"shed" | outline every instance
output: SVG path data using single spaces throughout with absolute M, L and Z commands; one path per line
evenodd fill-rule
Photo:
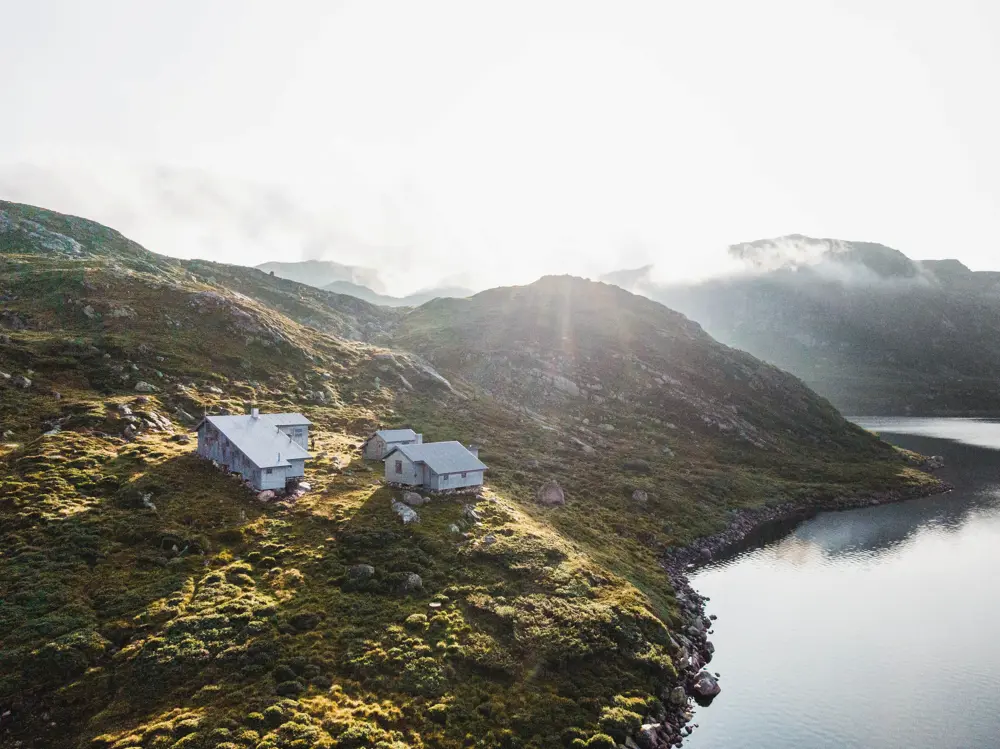
M 378 430 L 369 437 L 362 446 L 364 459 L 379 460 L 384 458 L 393 447 L 401 445 L 421 444 L 423 440 L 422 435 L 411 429 Z

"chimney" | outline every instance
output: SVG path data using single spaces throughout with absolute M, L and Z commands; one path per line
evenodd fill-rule
M 259 417 L 259 410 L 256 406 L 251 409 L 251 415 L 252 419 L 258 419 Z
M 281 461 L 281 456 L 280 452 L 278 452 L 277 457 L 277 461 L 280 465 Z
M 416 433 L 416 444 L 422 444 L 423 442 L 423 435 L 418 433 L 417 435 Z
M 471 454 L 477 458 L 479 457 L 479 446 L 475 444 L 470 444 L 467 448 Z

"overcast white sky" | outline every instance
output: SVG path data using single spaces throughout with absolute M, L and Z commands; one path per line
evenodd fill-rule
M 0 50 L 0 197 L 82 214 L 116 227 L 157 252 L 246 263 L 319 257 L 379 267 L 397 293 L 443 280 L 479 286 L 528 281 L 545 272 L 594 273 L 653 261 L 666 274 L 689 278 L 716 270 L 728 243 L 795 232 L 884 242 L 916 258 L 957 257 L 976 269 L 1000 269 L 1000 2 L 868 0 L 569 2 L 269 2 L 185 0 L 155 4 L 118 0 L 0 0 L 4 37 Z

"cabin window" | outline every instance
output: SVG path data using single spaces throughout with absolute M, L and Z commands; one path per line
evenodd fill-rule
M 461 475 L 463 479 L 466 478 L 467 478 L 467 473 L 465 472 L 464 471 Z
M 271 468 L 268 468 L 264 470 L 267 475 L 271 475 L 272 474 L 272 470 Z
M 402 461 L 400 460 L 396 460 L 395 463 L 395 470 L 396 474 L 402 474 Z
M 443 474 L 441 475 L 441 479 L 443 482 L 447 482 L 449 477 L 449 475 L 447 474 Z

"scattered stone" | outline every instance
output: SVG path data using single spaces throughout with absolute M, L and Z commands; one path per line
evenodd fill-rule
M 310 491 L 312 487 L 310 483 L 306 482 L 299 482 L 298 487 L 300 489 L 304 491 Z
M 155 386 L 145 381 L 140 381 L 136 383 L 134 389 L 138 392 L 156 392 L 159 390 Z
M 538 490 L 536 494 L 536 498 L 539 503 L 546 506 L 556 506 L 565 504 L 565 494 L 561 486 L 556 481 L 552 480 L 542 485 Z
M 669 700 L 670 704 L 680 707 L 687 704 L 687 694 L 683 686 L 677 686 L 670 691 Z
M 147 405 L 150 401 L 149 396 L 141 395 L 136 397 L 133 401 L 134 404 L 141 405 Z
M 458 525 L 452 523 L 449 527 L 449 531 L 454 534 L 461 533 L 461 530 Z
M 495 535 L 489 534 L 483 538 L 482 543 L 485 547 L 496 543 L 497 539 Z
M 472 505 L 464 505 L 463 510 L 463 516 L 467 519 L 473 522 L 479 522 L 481 519 L 481 517 Z
M 274 500 L 277 494 L 272 490 L 264 490 L 259 492 L 257 496 L 258 500 L 262 502 L 268 502 Z
M 5 430 L 2 434 L 2 438 L 5 440 L 9 440 L 13 439 L 14 435 L 14 433 L 10 430 Z
M 400 588 L 402 592 L 409 593 L 421 590 L 423 586 L 422 579 L 417 573 L 408 573 L 402 583 Z
M 206 389 L 207 392 L 219 395 L 223 395 L 223 390 L 215 386 L 208 386 Z
M 637 489 L 632 492 L 632 499 L 637 502 L 642 503 L 646 503 L 648 500 L 648 494 L 645 490 Z
M 96 316 L 96 312 L 92 305 L 87 304 L 82 310 L 84 314 L 87 318 L 92 319 Z
M 430 500 L 422 496 L 418 493 L 410 491 L 404 491 L 402 495 L 402 502 L 403 502 L 412 507 L 418 507 L 429 502 Z
M 8 381 L 11 379 L 11 375 L 8 373 L 1 371 L 0 372 L 0 381 Z
M 22 375 L 16 375 L 11 379 L 11 383 L 15 386 L 24 389 L 30 388 L 32 384 L 32 380 Z
M 431 602 L 430 604 L 429 602 L 429 607 L 433 609 L 437 609 L 441 608 L 442 604 L 439 602 Z
M 399 515 L 405 525 L 416 522 L 419 522 L 419 516 L 415 510 L 403 503 L 394 500 L 391 506 L 393 511 Z
M 373 577 L 375 573 L 375 569 L 373 566 L 366 564 L 359 564 L 351 566 L 348 570 L 348 577 L 353 580 L 358 581 L 362 581 L 367 580 Z

